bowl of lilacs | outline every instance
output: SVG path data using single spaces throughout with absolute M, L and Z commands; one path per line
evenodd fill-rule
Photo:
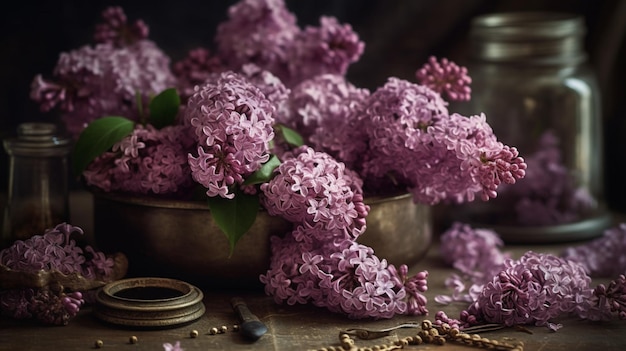
M 411 272 L 406 263 L 388 255 L 406 250 L 417 260 L 425 253 L 431 241 L 429 207 L 442 202 L 487 201 L 496 196 L 500 184 L 512 184 L 524 177 L 526 165 L 515 148 L 499 142 L 482 113 L 467 117 L 448 111 L 448 101 L 470 99 L 468 71 L 445 59 L 430 58 L 409 80 L 391 76 L 382 86 L 372 90 L 355 86 L 345 77 L 350 65 L 358 61 L 366 47 L 352 27 L 330 16 L 320 16 L 319 25 L 301 28 L 282 0 L 243 0 L 229 7 L 226 19 L 217 25 L 214 44 L 191 50 L 186 57 L 174 62 L 148 38 L 148 26 L 140 20 L 130 23 L 120 7 L 106 8 L 94 34 L 95 43 L 61 54 L 51 77 L 36 76 L 31 95 L 47 111 L 54 109 L 76 141 L 72 158 L 74 173 L 95 195 L 96 242 L 106 251 L 116 249 L 129 255 L 129 272 L 145 261 L 159 273 L 193 278 L 200 284 L 219 289 L 235 281 L 248 283 L 251 275 L 277 303 L 309 303 L 356 318 L 387 318 L 397 314 L 424 314 L 427 271 Z

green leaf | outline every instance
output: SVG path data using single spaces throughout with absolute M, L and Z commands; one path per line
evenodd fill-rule
M 271 155 L 270 159 L 265 163 L 263 164 L 261 168 L 252 174 L 244 181 L 243 185 L 250 185 L 263 183 L 268 181 L 272 178 L 272 174 L 275 168 L 279 166 L 281 163 L 279 159 L 276 155 Z
M 294 146 L 298 147 L 303 145 L 304 143 L 302 136 L 296 131 L 284 125 L 280 124 L 277 125 L 277 126 L 280 132 L 287 143 L 293 146 Z
M 74 146 L 72 158 L 73 162 L 72 166 L 74 175 L 78 177 L 94 159 L 110 149 L 113 145 L 121 140 L 132 132 L 134 128 L 134 122 L 126 118 L 117 116 L 109 116 L 94 120 L 81 132 Z
M 218 226 L 224 233 L 228 239 L 230 246 L 229 257 L 233 254 L 236 244 L 239 240 L 250 228 L 256 219 L 257 214 L 259 210 L 260 204 L 258 195 L 251 195 L 236 191 L 234 199 L 227 199 L 217 196 L 208 198 L 209 209 L 213 219 Z
M 179 111 L 180 103 L 180 98 L 175 88 L 169 88 L 156 95 L 150 102 L 149 108 L 150 112 L 149 123 L 158 129 L 160 129 L 166 126 L 174 124 L 177 115 Z

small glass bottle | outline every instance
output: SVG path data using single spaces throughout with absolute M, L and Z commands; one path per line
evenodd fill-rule
M 16 135 L 5 139 L 3 143 L 5 149 L 9 156 L 9 175 L 8 196 L 4 216 L 2 232 L 2 247 L 10 246 L 15 240 L 24 240 L 34 235 L 41 235 L 47 229 L 52 228 L 58 224 L 69 220 L 68 171 L 68 157 L 71 145 L 71 139 L 57 134 L 57 129 L 54 124 L 44 123 L 23 123 L 18 126 Z
M 546 12 L 491 13 L 473 19 L 469 36 L 470 59 L 466 65 L 472 80 L 472 101 L 455 105 L 450 109 L 469 116 L 484 113 L 499 140 L 508 145 L 516 147 L 528 164 L 527 176 L 514 185 L 504 185 L 499 188 L 498 197 L 484 203 L 479 201 L 457 207 L 452 217 L 495 229 L 505 241 L 518 243 L 567 241 L 590 238 L 601 234 L 612 221 L 604 203 L 602 133 L 599 87 L 594 73 L 588 64 L 584 46 L 585 25 L 582 17 L 573 14 Z

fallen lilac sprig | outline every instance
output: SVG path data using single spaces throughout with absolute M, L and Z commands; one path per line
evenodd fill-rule
M 626 257 L 623 252 L 626 252 L 626 223 L 622 223 L 614 227 L 607 229 L 602 236 L 587 243 L 567 248 L 561 254 L 561 256 L 570 260 L 578 262 L 584 266 L 589 275 L 597 277 L 611 277 L 626 272 Z
M 40 270 L 55 271 L 65 274 L 77 273 L 88 279 L 94 279 L 108 281 L 113 273 L 114 263 L 112 259 L 88 246 L 84 250 L 76 245 L 75 240 L 70 237 L 73 233 L 82 234 L 81 228 L 65 223 L 61 223 L 54 228 L 48 230 L 42 235 L 36 235 L 24 241 L 18 240 L 12 246 L 0 251 L 0 263 L 13 270 L 28 273 L 36 272 Z M 53 285 L 40 288 L 32 288 L 28 287 L 4 290 L 0 291 L 0 313 L 17 319 L 33 318 L 47 324 L 66 325 L 79 311 L 81 306 L 85 304 L 86 295 L 82 292 L 76 291 L 68 291 L 57 285 Z
M 626 319 L 626 277 L 622 274 L 607 286 L 601 284 L 594 288 L 590 286 L 591 278 L 588 274 L 589 268 L 584 263 L 596 263 L 595 267 L 599 266 L 595 260 L 581 262 L 550 254 L 537 253 L 529 251 L 517 260 L 508 258 L 499 263 L 499 254 L 485 255 L 483 260 L 476 257 L 476 247 L 486 248 L 484 233 L 458 223 L 442 237 L 441 247 L 442 253 L 456 252 L 454 259 L 445 258 L 445 262 L 466 274 L 462 277 L 455 274 L 447 280 L 447 284 L 455 288 L 453 296 L 436 296 L 435 301 L 442 303 L 471 300 L 469 307 L 461 312 L 458 319 L 450 318 L 442 312 L 436 314 L 438 323 L 447 323 L 465 328 L 486 323 L 496 323 L 508 326 L 531 324 L 540 326 L 544 325 L 554 332 L 563 326 L 551 321 L 565 315 L 575 315 L 581 318 L 591 320 L 610 320 L 616 316 L 620 319 Z M 624 237 L 625 224 L 621 224 L 618 228 L 607 230 L 605 237 L 566 252 L 569 257 L 578 252 L 592 253 L 594 248 L 603 247 L 608 243 Z M 477 265 L 488 271 L 497 272 L 490 278 L 470 273 Z M 464 287 L 464 278 L 472 283 L 468 294 L 462 294 Z M 453 240 L 463 238 L 465 245 L 471 249 L 466 252 L 460 250 L 459 241 Z M 615 260 L 622 255 L 610 251 L 607 260 Z

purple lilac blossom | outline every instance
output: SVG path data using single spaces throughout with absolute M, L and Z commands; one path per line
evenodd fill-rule
M 105 9 L 101 15 L 103 22 L 96 24 L 95 28 L 94 39 L 96 43 L 109 43 L 118 47 L 122 47 L 130 43 L 148 38 L 149 32 L 149 28 L 142 19 L 137 19 L 132 25 L 128 25 L 126 15 L 122 8 L 118 6 L 112 6 Z
M 410 190 L 416 202 L 435 204 L 445 200 L 454 202 L 473 201 L 477 192 L 484 201 L 497 196 L 496 190 L 501 183 L 511 184 L 524 177 L 526 166 L 516 149 L 498 142 L 484 115 L 467 117 L 456 114 L 448 114 L 447 105 L 440 95 L 429 88 L 392 77 L 369 97 L 359 118 L 368 134 L 369 148 L 362 174 L 367 183 L 390 176 Z
M 96 187 L 107 192 L 114 192 L 118 191 L 131 194 L 179 195 L 189 189 L 193 184 L 190 167 L 188 163 L 188 154 L 195 149 L 195 139 L 190 137 L 189 128 L 181 125 L 168 126 L 161 129 L 157 129 L 150 125 L 137 125 L 132 133 L 114 145 L 111 151 L 106 152 L 94 160 L 83 173 L 84 178 L 87 185 Z
M 294 40 L 294 44 L 290 46 L 288 65 L 290 77 L 287 85 L 292 86 L 304 80 L 323 74 L 331 74 L 345 76 L 351 64 L 358 61 L 363 53 L 365 45 L 349 24 L 340 24 L 335 17 L 321 16 L 318 27 L 309 26 L 299 33 Z
M 288 120 L 282 122 L 298 131 L 315 150 L 326 152 L 346 164 L 348 168 L 357 170 L 356 166 L 360 156 L 364 154 L 367 149 L 367 140 L 364 129 L 358 123 L 354 115 L 370 94 L 368 90 L 355 87 L 344 76 L 332 74 L 324 74 L 305 80 L 293 88 L 289 104 L 290 111 Z
M 467 68 L 459 66 L 445 58 L 438 61 L 436 57 L 431 56 L 423 67 L 416 71 L 416 77 L 418 82 L 422 85 L 427 86 L 442 95 L 444 95 L 451 101 L 469 101 L 471 97 L 471 90 L 470 85 L 472 81 L 467 72 Z
M 369 211 L 369 207 L 363 203 L 362 182 L 356 173 L 346 168 L 344 164 L 337 161 L 326 153 L 318 152 L 306 146 L 297 149 L 291 154 L 286 154 L 284 161 L 275 169 L 275 175 L 269 182 L 261 184 L 260 188 L 262 192 L 261 201 L 269 214 L 279 216 L 302 227 L 310 236 L 321 241 L 341 241 L 355 239 L 365 231 L 366 224 L 365 219 Z
M 78 313 L 81 307 L 85 302 L 81 292 L 65 292 L 60 289 L 52 289 L 47 287 L 38 289 L 27 288 L 19 289 L 11 289 L 0 291 L 0 314 L 6 316 L 17 319 L 34 319 L 45 324 L 58 325 L 67 325 Z
M 109 115 L 119 115 L 135 120 L 140 119 L 139 110 L 147 111 L 147 104 L 150 98 L 164 90 L 176 85 L 176 80 L 169 68 L 170 60 L 154 43 L 140 36 L 132 43 L 124 42 L 125 46 L 115 46 L 121 43 L 113 38 L 101 39 L 106 42 L 92 46 L 87 45 L 68 52 L 61 53 L 50 80 L 45 79 L 40 75 L 36 75 L 31 85 L 30 98 L 39 103 L 42 111 L 46 112 L 58 107 L 61 113 L 61 119 L 69 133 L 75 137 L 93 120 Z M 142 106 L 137 106 L 137 94 L 141 97 Z M 102 34 L 103 38 L 110 36 Z
M 518 260 L 506 259 L 502 270 L 483 286 L 476 298 L 469 308 L 461 313 L 460 319 L 467 327 L 485 322 L 502 324 L 508 326 L 530 324 L 539 325 L 549 325 L 550 320 L 566 314 L 584 315 L 585 311 L 583 302 L 591 297 L 593 289 L 589 285 L 591 280 L 584 270 L 583 266 L 574 262 L 549 254 L 544 254 L 528 251 Z
M 229 187 L 243 183 L 245 177 L 253 173 L 269 160 L 269 143 L 274 137 L 273 125 L 276 108 L 260 89 L 242 75 L 230 71 L 222 73 L 215 79 L 195 88 L 196 92 L 189 98 L 183 119 L 183 124 L 192 128 L 197 142 L 197 151 L 189 155 L 188 159 L 193 179 L 207 189 L 206 194 L 210 197 L 219 196 L 232 199 L 234 195 Z
M 277 123 L 280 123 L 287 119 L 289 114 L 289 105 L 291 90 L 285 86 L 279 78 L 270 72 L 262 69 L 258 66 L 254 64 L 244 64 L 241 68 L 240 73 L 248 79 L 252 83 L 257 86 L 266 97 L 276 108 L 274 115 L 274 118 Z
M 55 228 L 47 230 L 43 235 L 35 235 L 25 241 L 19 240 L 0 252 L 0 263 L 11 269 L 26 272 L 34 272 L 40 270 L 55 270 L 65 274 L 78 273 L 89 279 L 105 280 L 111 275 L 113 267 L 113 260 L 97 253 L 87 245 L 86 250 L 91 254 L 85 255 L 83 251 L 70 236 L 74 233 L 83 235 L 83 229 L 66 223 L 60 223 Z
M 578 219 L 586 212 L 597 207 L 597 202 L 585 188 L 577 186 L 571 171 L 567 169 L 563 163 L 558 139 L 550 129 L 542 135 L 537 144 L 537 151 L 526 158 L 528 169 L 526 177 L 514 186 L 503 189 L 502 195 L 515 199 L 515 212 L 517 216 L 517 222 L 526 225 L 548 225 L 571 222 Z
M 620 274 L 617 279 L 611 281 L 607 286 L 600 284 L 593 290 L 593 295 L 588 299 L 583 301 L 583 306 L 579 315 L 584 318 L 594 321 L 601 321 L 612 320 L 615 314 L 619 320 L 626 320 L 626 275 Z
M 288 51 L 300 29 L 297 24 L 295 15 L 288 10 L 283 0 L 242 0 L 231 6 L 228 10 L 228 19 L 218 25 L 215 40 L 217 44 L 218 54 L 228 68 L 237 71 L 243 64 L 254 63 L 263 69 L 271 72 L 283 81 L 288 77 Z
M 265 285 L 266 294 L 273 296 L 276 303 L 299 304 L 311 303 L 316 306 L 326 308 L 330 311 L 344 314 L 351 318 L 390 318 L 397 314 L 421 315 L 426 313 L 426 297 L 422 294 L 427 288 L 427 272 L 421 272 L 410 278 L 406 278 L 406 267 L 401 268 L 399 272 L 391 265 L 375 256 L 372 248 L 347 240 L 338 244 L 316 241 L 298 241 L 292 233 L 283 238 L 271 237 L 272 256 L 269 270 L 259 278 Z
M 563 326 L 549 321 L 568 314 L 594 321 L 605 321 L 613 318 L 626 319 L 626 279 L 623 273 L 623 265 L 619 262 L 613 270 L 608 270 L 609 262 L 621 261 L 622 252 L 626 229 L 626 224 L 607 230 L 604 237 L 583 245 L 565 250 L 561 257 L 549 254 L 540 254 L 528 251 L 518 260 L 507 258 L 501 263 L 502 253 L 485 253 L 485 259 L 477 265 L 473 249 L 469 255 L 464 250 L 457 250 L 459 242 L 450 242 L 451 237 L 455 240 L 464 241 L 466 248 L 484 244 L 486 238 L 467 226 L 457 223 L 442 236 L 442 257 L 456 257 L 443 260 L 462 272 L 470 271 L 472 265 L 478 266 L 487 271 L 495 272 L 490 280 L 481 275 L 465 274 L 464 278 L 454 274 L 448 278 L 446 285 L 455 290 L 452 296 L 436 296 L 435 301 L 445 304 L 455 301 L 470 301 L 469 307 L 460 314 L 459 319 L 450 318 L 442 312 L 436 314 L 436 324 L 445 323 L 463 328 L 486 323 L 498 323 L 509 326 L 520 324 L 544 325 L 554 332 Z M 607 286 L 600 284 L 594 288 L 590 287 L 591 279 L 588 272 L 617 274 L 618 278 L 610 282 Z M 461 294 L 465 289 L 465 279 L 469 276 L 472 284 L 468 294 Z M 467 261 L 464 267 L 455 263 Z M 493 244 L 495 237 L 487 241 Z M 494 265 L 489 267 L 490 260 Z M 500 246 L 496 244 L 494 251 Z
M 189 51 L 186 57 L 174 63 L 172 67 L 172 71 L 178 82 L 178 88 L 181 98 L 181 102 L 185 103 L 191 95 L 193 95 L 195 86 L 202 84 L 208 80 L 212 75 L 226 70 L 219 57 L 211 53 L 211 51 L 205 48 L 196 48 Z
M 584 266 L 588 274 L 593 277 L 612 277 L 626 272 L 626 257 L 624 254 L 626 251 L 626 223 L 622 223 L 612 228 L 607 229 L 602 236 L 586 243 L 570 247 L 566 249 L 561 253 L 561 257 L 577 262 Z
M 25 241 L 19 240 L 14 242 L 12 246 L 0 251 L 0 263 L 13 270 L 27 272 L 35 272 L 40 270 L 51 271 L 57 271 L 64 274 L 79 274 L 88 279 L 110 281 L 114 263 L 112 259 L 88 246 L 84 250 L 76 245 L 75 240 L 71 238 L 72 233 L 83 234 L 83 229 L 66 223 L 62 223 L 40 235 L 35 235 Z M 19 319 L 34 318 L 44 323 L 58 325 L 66 325 L 78 313 L 80 308 L 85 302 L 83 293 L 76 291 L 70 292 L 54 286 L 42 288 L 26 288 L 10 289 L 0 292 L 0 312 L 4 315 Z
M 488 229 L 474 229 L 470 225 L 458 222 L 454 222 L 451 227 L 440 236 L 440 255 L 445 263 L 466 275 L 474 282 L 483 282 L 497 273 L 505 260 L 510 258 L 510 254 L 501 251 L 504 244 L 498 234 L 492 230 Z

